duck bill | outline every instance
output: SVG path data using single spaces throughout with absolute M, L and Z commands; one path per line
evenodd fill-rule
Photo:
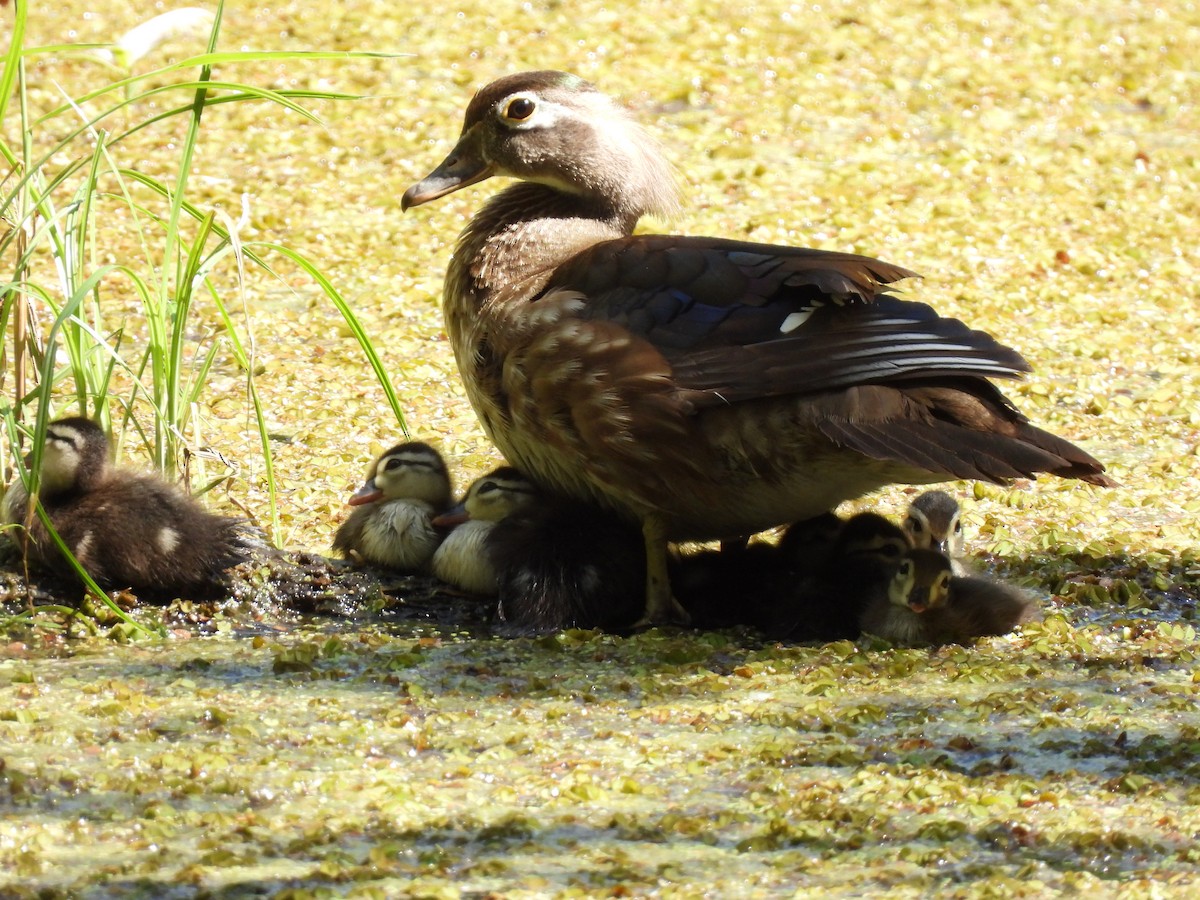
M 473 129 L 464 134 L 451 152 L 436 169 L 422 180 L 408 188 L 404 193 L 401 200 L 402 211 L 418 206 L 484 180 L 493 175 L 493 167 L 483 158 Z
M 919 614 L 926 612 L 930 606 L 927 594 L 922 593 L 921 595 L 911 596 L 908 602 L 909 609 L 913 612 Z
M 363 505 L 374 502 L 383 497 L 383 492 L 376 485 L 374 479 L 370 479 L 356 492 L 354 493 L 348 501 L 348 505 L 353 506 Z
M 453 528 L 469 520 L 470 518 L 464 503 L 460 503 L 431 519 L 432 523 L 435 527 L 442 528 Z

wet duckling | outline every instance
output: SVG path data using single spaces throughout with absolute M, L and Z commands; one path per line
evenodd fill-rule
M 434 524 L 440 527 L 455 526 L 432 556 L 429 568 L 437 578 L 466 592 L 481 595 L 496 595 L 498 573 L 485 545 L 488 536 L 497 523 L 521 509 L 529 508 L 538 502 L 539 494 L 534 484 L 514 467 L 502 466 L 472 483 L 458 507 L 434 519 Z
M 212 514 L 181 490 L 158 477 L 115 468 L 110 465 L 108 437 L 97 423 L 84 417 L 67 417 L 49 423 L 41 465 L 40 500 L 58 536 L 96 583 L 106 589 L 131 588 L 140 599 L 159 602 L 180 598 L 199 600 L 214 599 L 228 593 L 226 570 L 244 560 L 261 542 L 244 520 Z M 29 527 L 12 538 L 30 563 L 53 573 L 74 577 L 63 556 L 38 516 L 29 517 L 28 494 L 19 482 L 10 487 L 4 502 L 4 522 Z
M 950 558 L 955 576 L 972 574 L 964 562 L 965 552 L 965 541 L 959 503 L 949 494 L 940 490 L 931 490 L 923 493 L 911 502 L 902 524 L 914 547 L 935 550 Z
M 485 539 L 485 548 L 498 574 L 497 630 L 510 636 L 553 632 L 569 628 L 599 628 L 611 631 L 627 631 L 644 608 L 645 552 L 641 531 L 633 524 L 605 510 L 569 501 L 545 500 L 511 514 L 493 528 Z
M 344 557 L 355 561 L 403 571 L 418 571 L 426 567 L 443 538 L 432 519 L 451 505 L 451 482 L 444 460 L 434 448 L 422 441 L 400 443 L 380 455 L 370 466 L 365 483 L 348 501 L 354 509 L 335 534 L 333 549 Z

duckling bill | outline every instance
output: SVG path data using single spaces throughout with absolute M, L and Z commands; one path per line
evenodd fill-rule
M 441 580 L 468 593 L 495 596 L 498 589 L 498 572 L 486 545 L 489 534 L 505 518 L 538 502 L 538 490 L 520 471 L 508 466 L 502 466 L 471 483 L 460 506 L 435 519 L 435 525 L 454 527 L 433 555 L 430 565 L 433 574 Z
M 227 569 L 245 560 L 256 541 L 243 520 L 215 515 L 172 485 L 155 476 L 117 469 L 110 466 L 108 438 L 98 424 L 84 417 L 67 417 L 49 423 L 42 459 L 39 499 L 55 531 L 88 574 L 104 589 L 132 588 L 141 600 L 163 601 L 176 598 L 211 599 L 227 594 Z M 29 515 L 28 494 L 19 483 L 13 483 L 4 500 L 4 522 L 27 528 L 12 535 L 30 565 L 67 576 L 73 573 L 39 517 Z

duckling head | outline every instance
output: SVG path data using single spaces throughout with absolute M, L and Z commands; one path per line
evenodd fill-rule
M 952 568 L 949 559 L 940 553 L 925 549 L 912 549 L 902 558 L 889 584 L 888 595 L 891 602 L 898 606 L 905 607 L 918 614 L 944 606 L 949 597 Z
M 443 509 L 450 505 L 451 485 L 447 468 L 440 454 L 431 446 L 423 442 L 406 442 L 397 445 L 380 455 L 371 466 L 366 483 L 349 499 L 349 505 L 358 506 L 381 500 L 411 499 L 426 502 L 436 509 Z
M 103 482 L 108 472 L 108 440 L 101 427 L 89 419 L 82 417 L 68 417 L 51 422 L 48 426 L 42 460 L 41 491 L 44 498 L 76 492 L 87 492 Z
M 538 490 L 524 474 L 512 467 L 504 466 L 497 469 L 473 483 L 469 489 L 464 500 L 465 512 L 471 519 L 498 522 L 518 511 L 532 507 L 538 500 Z
M 910 505 L 903 523 L 903 527 L 915 547 L 930 549 L 951 556 L 962 556 L 964 551 L 964 537 L 959 504 L 953 497 L 944 491 L 932 490 L 920 494 Z
M 837 537 L 832 554 L 834 558 L 887 561 L 899 560 L 912 546 L 906 533 L 888 519 L 875 513 L 859 513 L 846 521 Z

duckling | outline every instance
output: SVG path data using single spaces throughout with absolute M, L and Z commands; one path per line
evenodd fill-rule
M 511 635 L 547 633 L 568 628 L 600 628 L 610 631 L 627 631 L 638 617 L 644 600 L 645 554 L 641 533 L 634 524 L 605 510 L 577 503 L 542 498 L 542 502 L 524 508 L 498 522 L 485 539 L 485 549 L 498 573 L 497 631 Z
M 1110 486 L 1102 464 L 1075 446 L 1030 424 L 989 379 L 1020 377 L 1030 366 L 1017 352 L 923 304 L 896 299 L 889 289 L 915 272 L 866 256 L 709 237 L 634 233 L 644 214 L 669 217 L 680 208 L 671 168 L 653 139 L 607 96 L 582 78 L 560 71 L 509 74 L 482 88 L 468 104 L 458 142 L 441 164 L 402 194 L 402 210 L 424 204 L 494 176 L 516 179 L 484 204 L 461 234 L 444 281 L 445 325 L 469 399 L 500 452 L 547 490 L 638 520 L 648 556 L 644 621 L 653 624 L 687 617 L 669 588 L 669 541 L 727 539 L 810 517 L 885 485 L 969 478 L 997 482 L 1044 472 Z
M 871 633 L 897 644 L 912 645 L 936 643 L 934 616 L 948 604 L 953 573 L 950 559 L 937 551 L 921 548 L 912 548 L 897 562 L 891 575 L 866 586 L 865 602 L 858 619 L 862 631 Z
M 1007 634 L 1019 625 L 1043 620 L 1042 610 L 1036 601 L 1023 590 L 1000 580 L 976 574 L 967 576 L 955 576 L 950 579 L 948 600 L 941 608 L 934 610 L 928 629 L 934 643 L 966 643 L 975 638 Z
M 55 531 L 83 568 L 105 590 L 130 587 L 141 599 L 157 602 L 180 598 L 203 600 L 224 596 L 228 589 L 226 570 L 246 559 L 259 542 L 244 520 L 212 514 L 176 487 L 156 476 L 112 468 L 109 459 L 109 441 L 101 426 L 85 417 L 66 417 L 49 423 L 41 464 L 40 501 Z M 38 516 L 29 517 L 28 494 L 22 485 L 14 482 L 4 500 L 5 523 L 28 526 L 26 532 L 13 536 L 28 562 L 56 574 L 71 575 L 72 571 Z
M 354 509 L 335 534 L 332 548 L 344 557 L 355 561 L 403 571 L 417 572 L 428 565 L 442 538 L 433 523 L 434 517 L 451 505 L 451 482 L 444 460 L 434 448 L 423 442 L 403 442 L 382 453 L 371 465 L 364 483 L 348 502 Z
M 509 466 L 502 466 L 472 483 L 459 506 L 433 519 L 438 527 L 455 526 L 434 553 L 429 568 L 437 578 L 466 592 L 481 595 L 496 595 L 498 573 L 491 556 L 485 549 L 488 536 L 497 523 L 516 512 L 536 504 L 539 498 L 537 488 L 521 472 Z
M 950 558 L 955 575 L 964 576 L 972 573 L 965 563 L 965 542 L 959 503 L 949 494 L 940 490 L 931 490 L 921 494 L 910 503 L 902 525 L 915 547 L 935 550 Z
M 769 617 L 761 626 L 769 637 L 796 640 L 831 640 L 853 638 L 860 632 L 859 617 L 874 587 L 889 578 L 898 562 L 911 548 L 907 535 L 888 518 L 874 513 L 864 512 L 853 516 L 845 522 L 824 560 L 813 574 L 798 578 L 775 596 Z
M 1041 612 L 1037 605 L 1024 591 L 997 580 L 981 576 L 954 576 L 951 560 L 942 553 L 924 548 L 913 548 L 901 559 L 890 579 L 875 585 L 859 618 L 861 629 L 902 645 L 939 645 L 949 643 L 967 643 L 978 637 L 1006 634 L 1020 624 L 1041 620 Z

